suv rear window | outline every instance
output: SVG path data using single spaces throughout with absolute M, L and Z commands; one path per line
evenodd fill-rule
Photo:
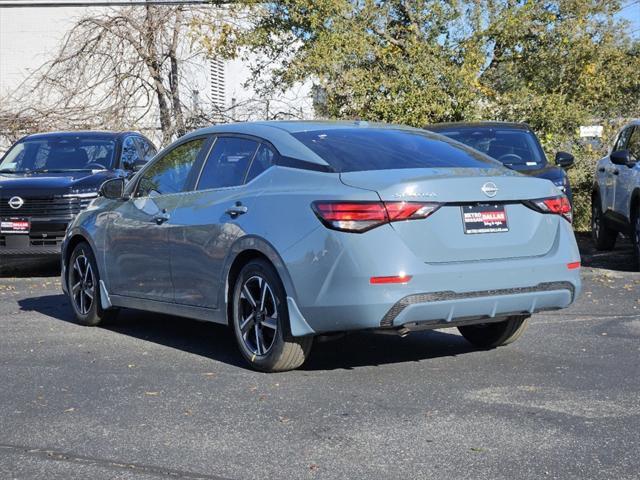
M 470 127 L 465 127 L 442 130 L 434 130 L 438 133 L 469 146 L 498 160 L 507 166 L 518 170 L 543 168 L 546 164 L 546 158 L 533 133 L 529 130 L 488 127 L 484 126 Z
M 492 168 L 502 165 L 474 151 L 437 138 L 426 132 L 389 129 L 340 128 L 293 133 L 294 137 L 327 162 L 336 172 L 346 172 L 376 170 L 420 168 Z

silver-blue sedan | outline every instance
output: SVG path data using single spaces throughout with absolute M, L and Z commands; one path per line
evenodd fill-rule
M 307 359 L 315 335 L 364 329 L 380 329 L 404 334 L 423 329 L 457 327 L 465 338 L 481 349 L 509 344 L 522 334 L 531 313 L 568 307 L 580 292 L 580 258 L 571 226 L 571 207 L 566 197 L 549 181 L 522 176 L 475 150 L 437 134 L 401 126 L 348 122 L 260 122 L 214 126 L 187 134 L 162 151 L 129 182 L 117 178 L 102 185 L 100 197 L 69 226 L 63 248 L 63 285 L 79 322 L 95 326 L 122 308 L 135 308 L 227 324 L 234 330 L 242 355 L 256 370 L 281 371 L 298 367 Z

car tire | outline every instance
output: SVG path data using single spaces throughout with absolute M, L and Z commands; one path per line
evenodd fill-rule
M 633 232 L 632 233 L 632 242 L 634 246 L 634 252 L 636 257 L 637 265 L 640 269 L 640 208 L 637 208 L 633 216 L 632 223 Z
M 615 246 L 618 234 L 618 232 L 607 226 L 604 220 L 599 197 L 595 196 L 592 200 L 591 232 L 593 242 L 597 250 L 602 251 L 607 251 L 612 250 Z
M 528 316 L 512 316 L 501 322 L 463 326 L 457 328 L 466 340 L 476 347 L 484 349 L 490 349 L 510 344 L 518 339 L 526 329 L 528 324 Z
M 91 248 L 86 242 L 81 242 L 73 250 L 66 270 L 67 278 L 66 278 L 68 294 L 77 322 L 87 326 L 96 326 L 106 321 L 111 320 L 117 315 L 118 311 L 114 309 L 104 310 L 100 303 L 99 274 L 95 257 Z
M 275 268 L 265 260 L 257 259 L 250 261 L 242 268 L 233 286 L 232 305 L 232 321 L 234 333 L 242 355 L 252 368 L 266 372 L 276 372 L 296 369 L 302 365 L 307 358 L 312 347 L 313 337 L 293 337 L 290 333 L 289 318 L 285 290 Z

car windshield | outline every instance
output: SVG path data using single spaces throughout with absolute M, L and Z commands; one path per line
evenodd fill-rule
M 338 128 L 308 131 L 293 133 L 293 136 L 328 163 L 336 172 L 418 168 L 494 168 L 500 164 L 475 152 L 441 140 L 426 132 L 396 129 L 360 128 Z
M 476 127 L 464 127 L 441 130 L 434 130 L 438 133 L 460 142 L 486 154 L 500 161 L 506 166 L 518 170 L 543 168 L 546 164 L 546 159 L 533 133 L 527 130 L 519 129 L 510 129 L 491 127 L 480 126 Z
M 115 140 L 103 137 L 95 137 L 83 135 L 73 136 L 65 135 L 56 136 L 55 135 L 33 139 L 28 138 L 17 143 L 7 152 L 0 162 L 0 172 L 4 173 L 19 172 L 92 170 L 108 169 L 112 167 L 113 163 L 115 147 Z

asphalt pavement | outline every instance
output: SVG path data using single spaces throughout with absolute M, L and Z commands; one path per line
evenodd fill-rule
M 309 360 L 301 370 L 279 374 L 261 374 L 245 368 L 230 331 L 218 325 L 128 310 L 106 327 L 92 328 L 76 325 L 57 278 L 57 265 L 3 264 L 0 280 L 0 479 L 419 479 L 640 479 L 640 277 L 628 242 L 609 253 L 595 252 L 586 238 L 582 238 L 584 291 L 578 302 L 568 310 L 534 315 L 524 336 L 512 345 L 490 351 L 473 350 L 454 330 L 415 333 L 405 338 L 363 332 L 316 344 Z

